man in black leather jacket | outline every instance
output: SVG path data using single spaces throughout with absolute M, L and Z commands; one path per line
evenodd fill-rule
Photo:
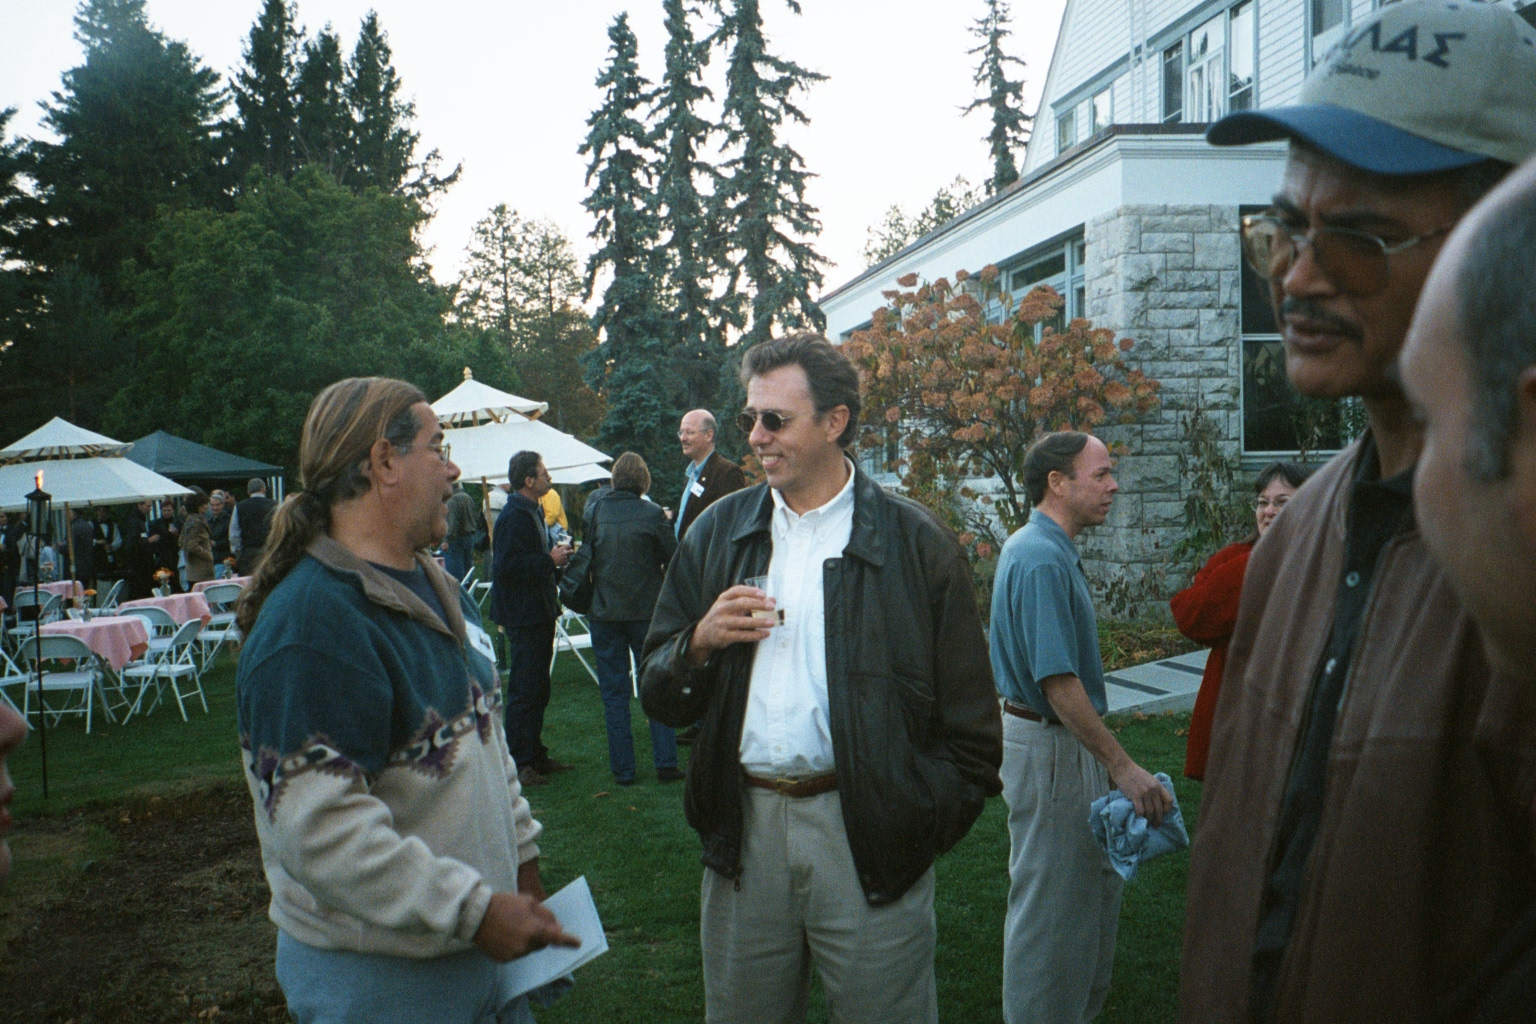
M 1000 791 L 1001 727 L 968 563 L 954 537 L 919 505 L 888 493 L 856 470 L 843 452 L 856 430 L 859 405 L 857 372 L 826 339 L 806 332 L 757 345 L 743 359 L 751 443 L 768 482 L 727 496 L 708 508 L 687 533 L 670 568 L 647 636 L 641 688 L 646 713 L 671 726 L 703 722 L 688 772 L 684 810 L 703 843 L 702 939 L 708 1021 L 802 1019 L 812 957 L 835 1019 L 937 1020 L 932 959 L 935 940 L 932 861 L 967 833 L 988 797 Z M 743 581 L 766 574 L 773 597 Z

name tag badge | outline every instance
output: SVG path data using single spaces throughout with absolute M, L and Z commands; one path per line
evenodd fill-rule
M 465 622 L 466 632 L 468 641 L 471 647 L 489 661 L 493 666 L 496 662 L 496 656 L 493 642 L 490 636 L 479 626 L 471 622 Z
M 690 494 L 701 498 L 704 493 L 704 486 L 702 481 L 695 480 L 690 486 L 689 489 Z

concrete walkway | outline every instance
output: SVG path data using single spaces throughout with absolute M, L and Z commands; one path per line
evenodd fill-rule
M 1109 713 L 1188 711 L 1193 707 L 1209 649 L 1200 650 L 1114 671 L 1106 676 L 1106 694 Z

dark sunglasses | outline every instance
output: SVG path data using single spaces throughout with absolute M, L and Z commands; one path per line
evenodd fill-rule
M 1387 285 L 1389 271 L 1389 257 L 1449 231 L 1452 225 L 1446 225 L 1398 243 L 1390 244 L 1380 237 L 1358 230 L 1335 227 L 1321 227 L 1310 233 L 1293 227 L 1270 214 L 1244 216 L 1242 223 L 1242 245 L 1245 258 L 1251 268 L 1265 281 L 1282 278 L 1295 262 L 1303 245 L 1310 246 L 1315 262 L 1331 282 L 1344 293 L 1363 296 L 1377 293 Z
M 795 417 L 791 416 L 785 416 L 773 411 L 763 411 L 759 412 L 743 411 L 737 416 L 736 423 L 743 434 L 750 434 L 759 420 L 767 431 L 774 434 L 780 431 Z

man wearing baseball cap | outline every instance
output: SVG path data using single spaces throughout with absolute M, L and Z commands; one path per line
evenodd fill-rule
M 1422 441 L 1394 367 L 1430 264 L 1456 221 L 1516 163 L 1536 151 L 1536 33 L 1509 9 L 1474 3 L 1417 2 L 1388 5 L 1350 31 L 1303 83 L 1297 105 L 1236 113 L 1212 125 L 1207 139 L 1221 146 L 1288 138 L 1291 150 L 1271 210 L 1243 221 L 1244 257 L 1270 287 L 1291 382 L 1303 394 L 1326 398 L 1361 397 L 1369 429 L 1304 485 L 1252 555 L 1228 663 L 1229 685 L 1217 710 L 1202 809 L 1191 865 L 1181 982 L 1181 1011 L 1185 1021 L 1401 1021 L 1465 1015 L 1536 891 L 1532 812 L 1536 778 L 1515 769 L 1536 737 L 1536 710 L 1489 669 L 1475 629 L 1418 534 L 1411 506 L 1412 477 Z

